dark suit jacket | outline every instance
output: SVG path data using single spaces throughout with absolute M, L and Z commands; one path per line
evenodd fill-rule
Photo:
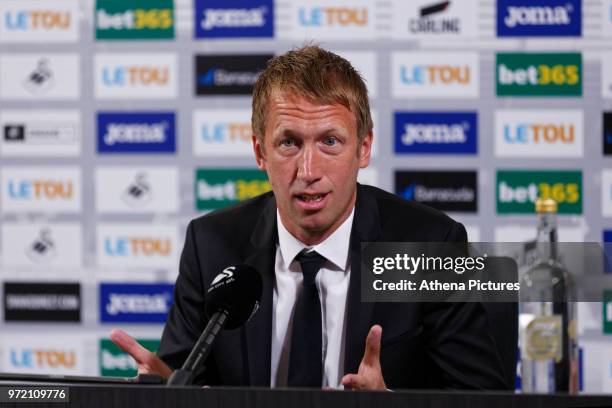
M 402 199 L 374 187 L 358 185 L 357 198 L 350 244 L 351 274 L 348 294 L 344 373 L 356 373 L 362 357 L 367 333 L 372 324 L 379 324 L 383 327 L 381 357 L 383 376 L 390 389 L 414 388 L 507 389 L 502 373 L 502 364 L 481 303 L 360 303 L 360 243 L 376 241 L 452 241 L 465 242 L 467 238 L 464 227 L 437 210 Z M 276 203 L 271 192 L 232 207 L 211 213 L 194 220 L 189 225 L 174 294 L 174 302 L 164 330 L 158 354 L 171 368 L 180 368 L 206 324 L 204 309 L 205 293 L 214 277 L 228 265 L 247 264 L 261 272 L 263 280 L 263 294 L 259 310 L 243 328 L 221 332 L 206 363 L 206 371 L 197 375 L 197 382 L 208 384 L 270 386 L 272 314 L 272 297 L 275 278 L 274 267 L 277 240 Z

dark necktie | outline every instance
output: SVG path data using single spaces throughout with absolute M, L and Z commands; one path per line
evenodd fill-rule
M 326 259 L 317 252 L 313 251 L 308 253 L 301 252 L 296 258 L 300 263 L 303 275 L 303 288 L 296 302 L 295 310 L 293 318 L 289 363 L 288 386 L 321 387 L 323 374 L 322 347 L 322 328 L 321 305 L 319 296 L 315 282 L 315 277 Z

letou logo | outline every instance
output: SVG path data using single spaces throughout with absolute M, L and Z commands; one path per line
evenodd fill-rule
M 128 167 L 118 166 L 103 166 L 95 169 L 96 210 L 101 213 L 176 213 L 179 208 L 179 173 L 177 167 L 165 166 L 132 166 Z
M 134 112 L 130 113 L 120 112 L 99 112 L 97 116 L 97 140 L 99 153 L 176 153 L 176 147 L 175 112 Z
M 97 98 L 104 99 L 171 99 L 177 97 L 177 55 L 169 53 L 147 54 L 130 53 L 112 54 L 101 53 L 94 56 L 95 76 L 95 94 Z
M 407 2 L 394 2 L 393 17 L 394 36 L 400 39 L 423 38 L 421 39 L 440 38 L 475 37 L 478 33 L 477 15 L 474 11 L 479 7 L 475 0 L 454 0 L 450 1 L 438 0 L 414 0 Z
M 527 110 L 503 110 L 495 112 L 495 153 L 497 157 L 515 157 L 519 158 L 538 157 L 582 157 L 584 148 L 584 132 L 583 113 L 579 110 L 545 110 L 541 111 Z
M 394 116 L 395 138 L 395 153 L 420 154 L 424 153 L 439 154 L 475 154 L 477 150 L 477 114 L 473 112 L 396 112 Z
M 283 36 L 301 40 L 308 38 L 327 39 L 333 40 L 338 39 L 366 39 L 370 40 L 376 36 L 375 9 L 371 1 L 365 0 L 354 0 L 349 2 L 340 0 L 315 1 L 309 0 L 293 0 L 291 4 L 291 23 L 286 26 L 287 31 Z
M 0 97 L 5 99 L 24 100 L 77 100 L 80 95 L 80 77 L 79 56 L 75 54 L 9 54 L 3 53 L 0 57 Z
M 195 186 L 196 206 L 197 210 L 211 210 L 225 207 L 267 192 L 271 190 L 271 186 L 267 178 L 266 173 L 255 169 L 196 169 Z
M 45 333 L 45 336 L 34 336 L 11 334 L 3 334 L 2 338 L 3 352 L 3 368 L 8 371 L 16 373 L 84 375 L 84 348 L 81 340 L 75 338 L 74 333 L 62 336 Z
M 582 28 L 582 0 L 498 0 L 497 7 L 497 34 L 501 37 L 536 36 L 581 36 Z
M 81 129 L 79 112 L 75 110 L 5 110 L 0 112 L 0 155 L 9 156 L 77 156 L 81 150 Z
M 451 53 L 421 52 L 396 52 L 391 55 L 393 76 L 392 81 L 393 96 L 397 98 L 413 97 L 434 98 L 476 98 L 479 94 L 478 80 L 479 76 L 479 58 L 477 53 L 473 52 Z
M 4 253 L 2 265 L 7 268 L 24 268 L 36 270 L 60 271 L 77 270 L 82 267 L 82 244 L 83 240 L 81 224 L 74 222 L 35 223 L 21 223 L 5 223 L 1 231 Z
M 159 283 L 137 283 L 123 284 L 101 283 L 99 288 L 100 310 L 100 322 L 105 323 L 165 323 L 169 311 L 173 300 L 172 296 L 173 288 L 173 284 Z
M 473 213 L 477 212 L 478 201 L 477 188 L 477 173 L 473 171 L 397 171 L 395 175 L 395 190 L 396 194 L 406 199 L 425 204 L 444 211 L 466 212 Z
M 497 96 L 582 96 L 582 57 L 580 53 L 497 53 L 496 66 Z
M 274 0 L 195 0 L 195 38 L 222 38 L 249 37 L 270 38 L 274 36 Z
M 117 40 L 124 39 L 128 40 L 149 39 L 157 40 L 174 38 L 174 5 L 173 0 L 97 0 L 95 16 L 96 38 L 100 39 Z
M 252 135 L 250 119 L 251 115 L 250 109 L 226 109 L 224 110 L 200 110 L 194 111 L 193 118 L 193 148 L 195 156 L 208 157 L 212 157 L 221 156 L 226 157 L 230 156 L 235 157 L 252 157 L 253 153 L 252 142 Z
M 76 283 L 22 282 L 4 282 L 4 299 L 5 321 L 69 322 L 80 322 L 81 305 L 80 284 Z
M 265 68 L 267 61 L 274 56 L 270 54 L 260 54 L 256 55 L 197 55 L 195 60 L 196 68 L 196 76 L 195 91 L 196 95 L 250 95 L 254 84 L 258 77 Z
M 2 187 L 1 193 L 2 199 L 2 211 L 20 213 L 29 212 L 53 213 L 58 212 L 79 212 L 81 208 L 81 183 L 80 170 L 76 167 L 71 166 L 51 167 L 11 167 L 2 167 L 0 175 Z
M 72 0 L 54 0 L 53 2 L 36 0 L 3 0 L 0 4 L 0 42 L 13 43 L 23 43 L 34 42 L 47 43 L 74 42 L 78 40 L 79 28 L 79 2 Z
M 169 224 L 115 223 L 100 223 L 97 229 L 97 246 L 98 266 L 104 267 L 156 269 L 154 270 L 173 268 L 177 265 L 179 240 L 177 226 Z
M 101 339 L 99 342 L 99 375 L 103 376 L 118 377 L 133 377 L 137 375 L 137 365 L 135 361 L 132 357 L 117 346 L 109 339 Z M 152 352 L 156 352 L 159 347 L 160 340 L 150 339 L 146 339 L 138 338 L 138 343 L 146 349 Z
M 582 214 L 582 172 L 570 170 L 499 170 L 497 174 L 496 202 L 498 214 L 535 214 L 535 203 L 538 198 L 553 198 L 558 204 L 558 214 Z

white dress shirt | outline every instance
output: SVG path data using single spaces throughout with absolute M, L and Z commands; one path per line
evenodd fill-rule
M 271 387 L 282 387 L 287 385 L 291 342 L 292 322 L 296 300 L 302 288 L 303 277 L 299 262 L 294 258 L 305 248 L 314 250 L 327 259 L 315 278 L 321 304 L 322 328 L 323 387 L 338 387 L 344 371 L 344 349 L 346 325 L 346 306 L 350 275 L 349 245 L 354 211 L 354 207 L 352 213 L 337 230 L 323 242 L 312 247 L 305 245 L 288 232 L 282 223 L 277 209 L 277 225 L 279 241 L 277 245 L 275 264 L 275 272 L 276 282 L 273 294 L 273 310 L 271 356 Z

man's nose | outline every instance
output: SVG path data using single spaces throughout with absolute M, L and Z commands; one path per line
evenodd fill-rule
M 318 180 L 322 175 L 322 158 L 315 146 L 306 145 L 303 149 L 299 161 L 297 178 L 303 181 L 310 183 Z

